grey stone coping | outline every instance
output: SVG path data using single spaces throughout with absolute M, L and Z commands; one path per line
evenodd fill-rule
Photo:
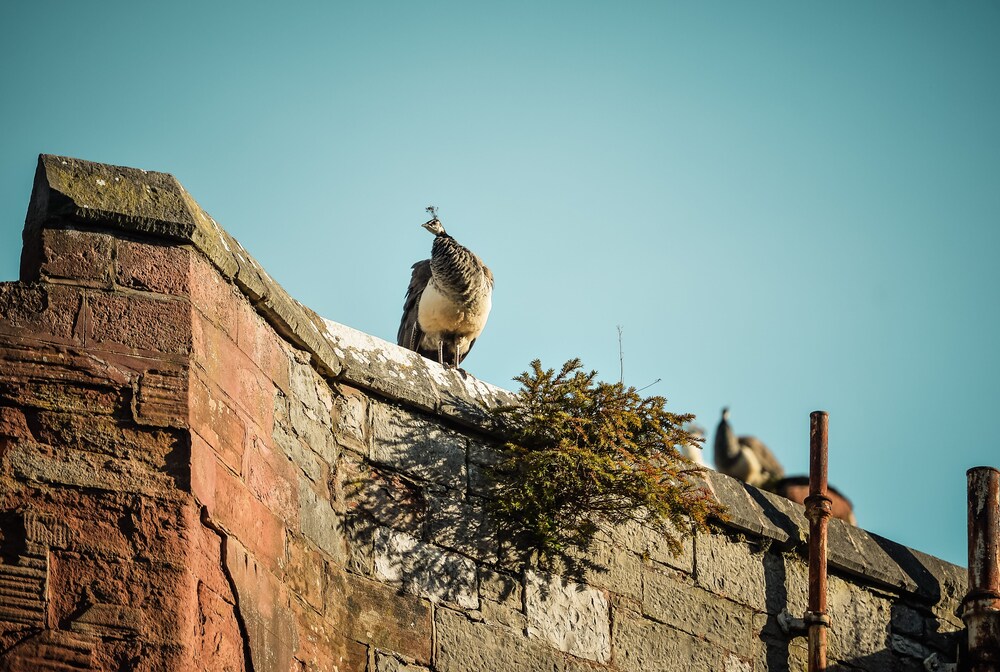
M 483 408 L 512 401 L 512 393 L 455 371 L 447 370 L 411 351 L 321 317 L 289 296 L 245 249 L 199 206 L 172 175 L 49 155 L 41 155 L 24 231 L 25 260 L 37 246 L 41 228 L 80 225 L 192 245 L 239 287 L 265 319 L 291 343 L 311 354 L 313 365 L 327 377 L 347 383 L 481 431 L 485 429 Z M 857 576 L 875 585 L 934 603 L 944 594 L 963 594 L 966 580 L 966 570 L 836 520 L 829 521 L 828 564 L 832 569 Z M 802 506 L 713 471 L 706 472 L 706 483 L 730 512 L 726 526 L 735 531 L 771 540 L 781 546 L 804 552 L 809 526 Z M 28 265 L 22 262 L 22 278 Z
M 963 596 L 967 579 L 967 569 L 911 549 L 838 519 L 830 519 L 828 526 L 828 567 L 891 591 L 909 593 L 931 604 L 936 603 L 944 594 Z M 742 533 L 771 540 L 779 545 L 806 555 L 809 525 L 804 506 L 772 493 L 766 492 L 723 474 L 710 470 L 705 473 L 707 486 L 728 509 L 727 527 Z

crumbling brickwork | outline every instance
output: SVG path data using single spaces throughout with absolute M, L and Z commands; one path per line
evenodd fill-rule
M 444 369 L 405 350 L 318 317 L 289 297 L 168 175 L 43 155 L 25 227 L 21 281 L 0 284 L 0 670 L 164 670 L 440 672 L 723 670 L 732 672 L 803 669 L 804 641 L 787 637 L 778 625 L 782 609 L 800 617 L 806 606 L 805 519 L 799 506 L 712 473 L 708 481 L 732 515 L 722 532 L 689 540 L 678 558 L 642 528 L 623 528 L 597 542 L 583 570 L 517 565 L 500 551 L 483 508 L 491 490 L 483 471 L 497 455 L 481 425 L 481 407 L 508 398 L 504 391 Z M 932 652 L 953 661 L 961 621 L 953 614 L 964 591 L 964 570 L 833 520 L 830 533 L 830 656 L 842 670 L 920 670 Z

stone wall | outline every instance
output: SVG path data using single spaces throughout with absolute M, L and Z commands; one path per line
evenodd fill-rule
M 0 670 L 181 670 L 435 672 L 722 670 L 803 670 L 805 640 L 786 636 L 778 625 L 782 609 L 800 617 L 806 605 L 805 522 L 802 507 L 713 473 L 707 481 L 732 514 L 719 533 L 690 539 L 676 558 L 642 528 L 623 528 L 597 542 L 582 570 L 516 565 L 498 549 L 482 504 L 491 495 L 482 471 L 497 455 L 482 428 L 482 407 L 508 398 L 507 392 L 443 369 L 411 352 L 321 318 L 296 302 L 168 175 L 43 155 L 25 225 L 21 281 L 0 284 Z M 932 652 L 953 661 L 962 623 L 954 614 L 965 588 L 965 570 L 832 520 L 830 536 L 830 656 L 842 670 L 920 670 Z

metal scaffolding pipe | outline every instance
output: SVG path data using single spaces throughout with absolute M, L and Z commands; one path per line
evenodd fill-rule
M 810 466 L 809 495 L 805 500 L 807 516 L 810 522 L 809 547 L 809 584 L 808 609 L 803 619 L 808 629 L 808 672 L 826 672 L 827 633 L 830 621 L 827 611 L 827 528 L 832 509 L 832 501 L 827 494 L 828 460 L 828 414 L 823 411 L 814 411 L 810 416 Z
M 968 672 L 995 672 L 1000 669 L 1000 470 L 990 467 L 977 467 L 968 470 L 968 592 L 962 603 L 962 618 L 967 628 L 968 640 Z

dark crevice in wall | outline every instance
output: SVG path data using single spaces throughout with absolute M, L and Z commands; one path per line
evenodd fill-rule
M 200 518 L 203 525 L 218 535 L 220 539 L 221 569 L 233 595 L 234 603 L 234 615 L 241 635 L 244 660 L 244 669 L 248 672 L 255 672 L 253 662 L 249 631 L 240 607 L 240 597 L 236 583 L 229 570 L 227 561 L 228 547 L 228 534 L 211 519 L 206 507 L 201 508 Z

